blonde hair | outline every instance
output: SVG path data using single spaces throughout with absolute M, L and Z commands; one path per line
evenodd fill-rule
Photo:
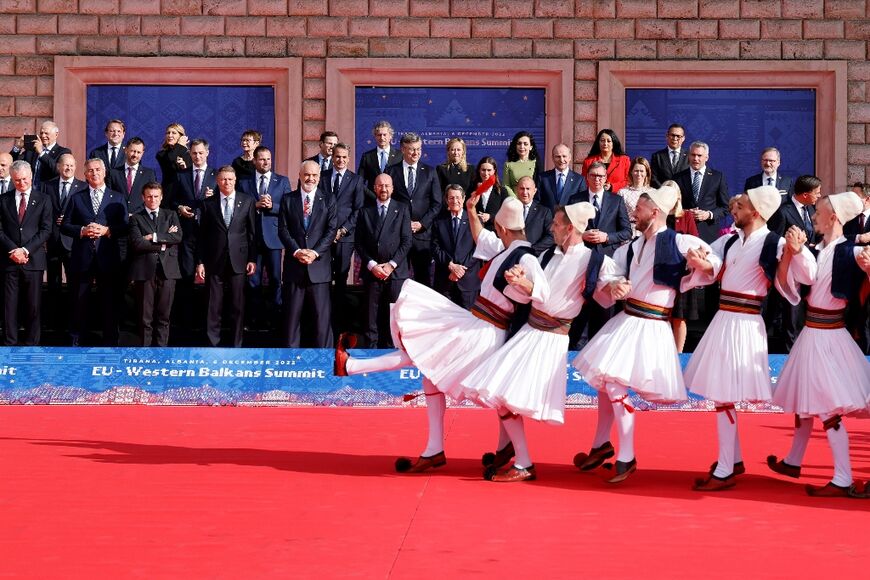
M 684 214 L 684 210 L 682 204 L 681 197 L 681 191 L 679 185 L 675 181 L 671 180 L 667 180 L 660 185 L 663 186 L 669 186 L 675 188 L 680 194 L 677 198 L 677 201 L 671 213 L 676 218 L 681 218 Z
M 454 137 L 450 139 L 446 142 L 447 159 L 446 164 L 449 164 L 449 152 L 452 145 L 458 143 L 462 146 L 463 151 L 460 160 L 459 165 L 463 172 L 467 171 L 468 165 L 466 156 L 467 154 L 467 147 L 463 139 L 458 137 Z
M 182 137 L 186 135 L 184 127 L 179 123 L 172 123 L 167 126 L 166 131 L 171 129 L 175 129 Z M 162 149 L 168 149 L 167 141 L 164 136 L 164 141 L 162 145 Z

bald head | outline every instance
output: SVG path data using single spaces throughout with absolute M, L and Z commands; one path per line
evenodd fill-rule
M 0 178 L 4 179 L 8 178 L 13 159 L 11 155 L 7 153 L 0 153 Z
M 561 172 L 568 168 L 572 160 L 571 157 L 571 151 L 566 144 L 557 144 L 552 151 L 552 156 L 554 164 L 556 170 Z

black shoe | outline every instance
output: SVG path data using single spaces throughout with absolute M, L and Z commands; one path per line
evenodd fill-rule
M 492 467 L 496 470 L 508 464 L 515 454 L 514 447 L 512 442 L 508 442 L 506 446 L 494 453 L 488 452 L 483 455 L 481 460 L 484 467 Z

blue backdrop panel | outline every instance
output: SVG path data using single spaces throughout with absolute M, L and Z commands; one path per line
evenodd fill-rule
M 334 351 L 330 349 L 130 348 L 9 347 L 0 349 L 0 404 L 94 404 L 117 403 L 221 405 L 288 405 L 401 406 L 403 394 L 421 392 L 422 386 L 420 372 L 412 367 L 390 372 L 344 377 L 332 376 Z M 596 406 L 596 393 L 569 364 L 567 390 L 569 407 Z M 633 396 L 633 403 L 640 409 L 663 408 L 690 410 L 712 410 L 712 403 L 694 396 L 688 401 L 679 405 L 655 407 Z M 770 369 L 774 382 L 779 375 L 786 356 L 773 354 L 770 358 Z M 353 350 L 352 355 L 366 358 L 376 356 L 385 351 Z M 773 410 L 768 404 L 742 407 L 751 410 Z M 687 364 L 690 355 L 681 355 L 682 365 Z M 419 397 L 416 404 L 424 404 L 423 397 Z M 569 363 L 577 353 L 571 352 Z
M 256 129 L 264 135 L 262 144 L 274 149 L 275 135 L 275 115 L 274 88 L 266 86 L 168 86 L 130 85 L 89 85 L 87 91 L 87 128 L 86 143 L 89 151 L 105 142 L 104 130 L 107 121 L 116 117 L 125 121 L 127 139 L 138 135 L 146 143 L 146 149 L 143 164 L 156 170 L 160 178 L 160 172 L 155 156 L 163 142 L 166 128 L 170 123 L 181 123 L 189 139 L 204 138 L 210 143 L 209 165 L 215 167 L 228 164 L 240 154 L 240 136 L 246 129 Z M 273 151 L 273 158 L 281 153 Z
M 546 155 L 545 130 L 546 125 L 545 104 L 545 89 L 523 88 L 444 88 L 422 87 L 403 88 L 387 87 L 356 87 L 356 109 L 355 162 L 366 151 L 375 147 L 371 131 L 376 122 L 387 119 L 396 131 L 394 146 L 398 146 L 402 132 L 414 131 L 423 138 L 423 161 L 431 165 L 438 165 L 446 160 L 446 141 L 452 137 L 460 137 L 467 143 L 469 164 L 475 165 L 483 156 L 492 156 L 501 164 L 505 161 L 507 148 L 514 134 L 521 130 L 527 130 L 534 136 L 539 152 Z
M 679 123 L 686 128 L 685 149 L 695 140 L 707 142 L 711 150 L 709 166 L 725 173 L 730 195 L 740 193 L 747 177 L 760 173 L 760 155 L 763 148 L 771 146 L 778 148 L 783 156 L 779 172 L 795 178 L 801 174 L 815 174 L 815 91 L 808 89 L 754 89 L 740 90 L 708 89 L 626 89 L 626 124 L 625 149 L 632 157 L 643 156 L 649 159 L 653 152 L 665 147 L 667 127 L 672 123 Z

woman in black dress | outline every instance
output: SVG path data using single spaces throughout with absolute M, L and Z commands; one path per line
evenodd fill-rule
M 188 140 L 183 126 L 178 123 L 172 123 L 166 129 L 164 142 L 156 154 L 156 159 L 161 169 L 161 184 L 166 197 L 180 177 L 183 173 L 191 174 L 193 164 L 187 146 Z

